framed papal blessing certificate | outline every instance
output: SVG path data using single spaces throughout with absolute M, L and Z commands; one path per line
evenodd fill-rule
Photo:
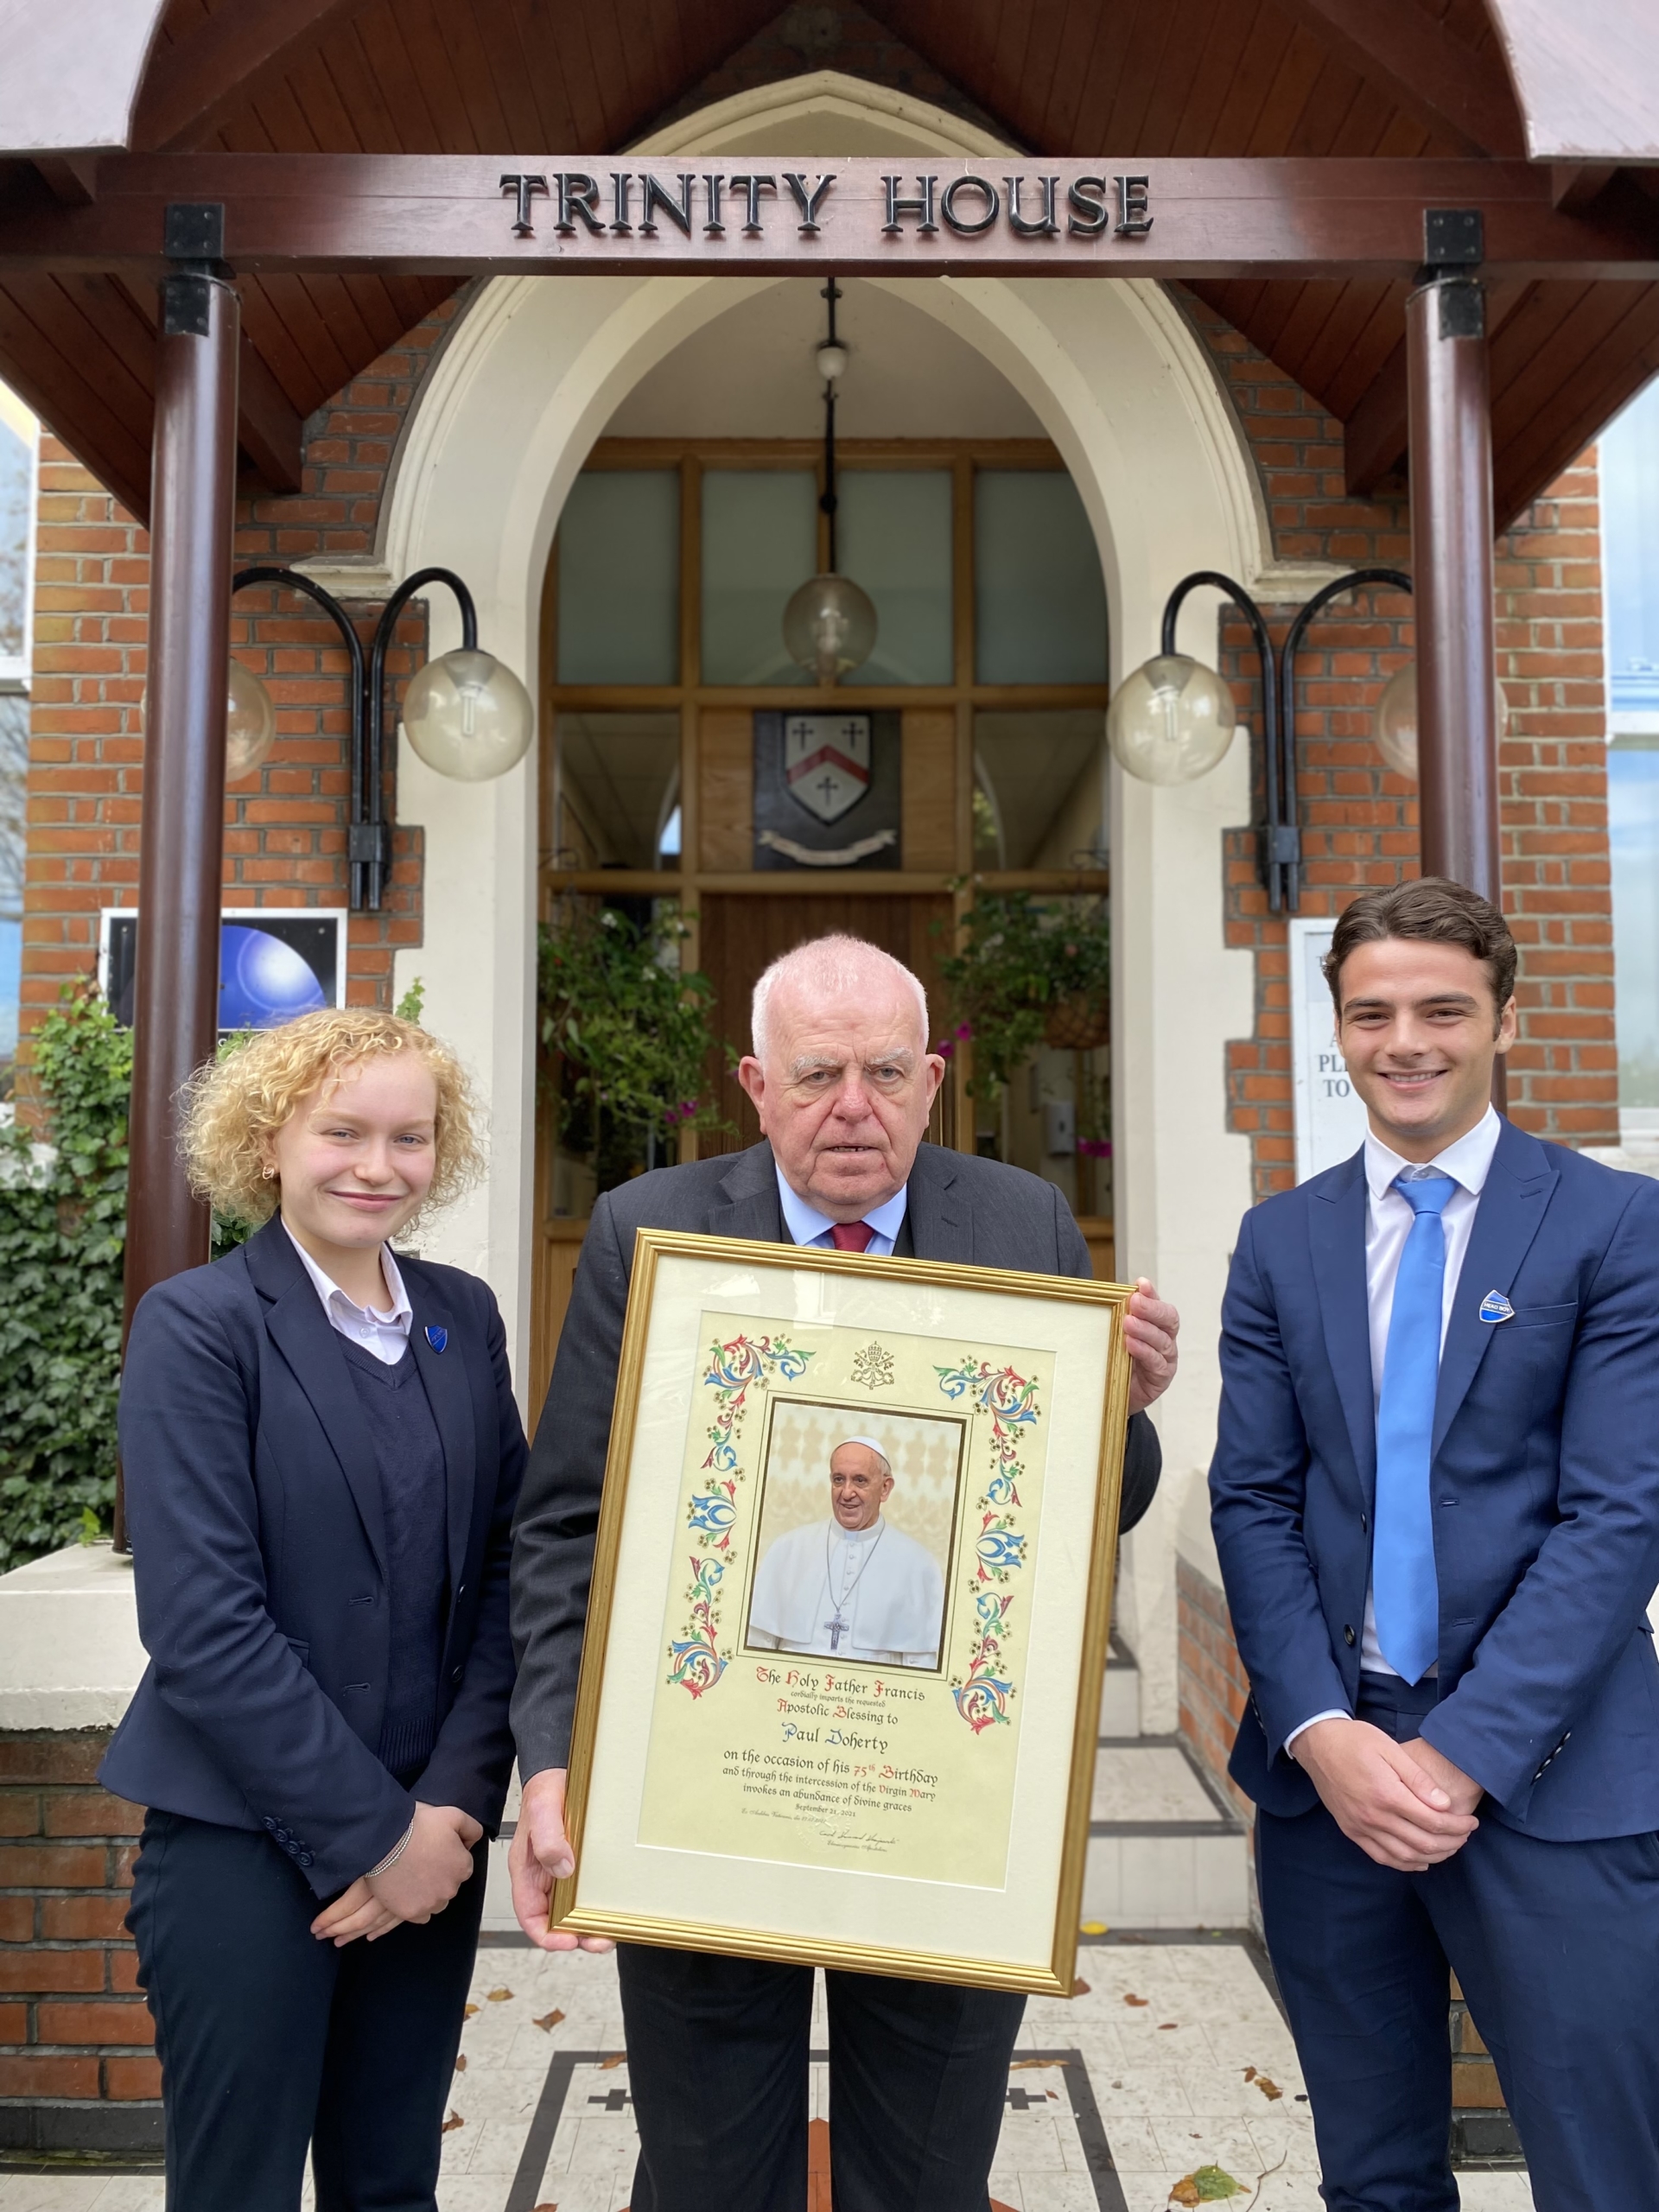
M 1055 1994 L 1071 1993 L 1114 1563 L 1129 1382 L 1122 1285 L 650 1230 L 638 1233 L 571 1751 L 568 1814 L 578 1872 L 554 1891 L 555 1925 L 632 1941 Z

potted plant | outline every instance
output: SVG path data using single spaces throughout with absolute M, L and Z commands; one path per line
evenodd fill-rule
M 611 1187 L 645 1164 L 675 1160 L 682 1129 L 725 1127 L 706 1093 L 710 1056 L 717 1043 L 709 1020 L 715 987 L 705 975 L 679 967 L 679 946 L 690 932 L 669 906 L 644 925 L 617 908 L 570 900 L 557 920 L 540 926 L 538 948 L 540 1041 L 556 1056 L 560 1142 L 593 1160 L 600 1191 Z
M 981 1096 L 1001 1090 L 1042 1042 L 1062 1050 L 1088 1051 L 1106 1041 L 1109 1034 L 1109 922 L 1104 899 L 1039 902 L 1025 893 L 980 893 L 962 919 L 963 939 L 957 952 L 940 963 L 958 1019 L 957 1035 L 972 1038 L 975 1065 L 969 1091 Z

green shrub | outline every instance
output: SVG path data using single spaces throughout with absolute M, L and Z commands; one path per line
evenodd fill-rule
M 36 1035 L 32 1083 L 46 1111 L 44 1127 L 0 1128 L 0 1571 L 107 1528 L 115 1489 L 116 1408 L 121 1337 L 131 1034 L 116 1025 L 90 980 L 68 988 Z M 35 1145 L 50 1147 L 48 1159 L 36 1164 Z

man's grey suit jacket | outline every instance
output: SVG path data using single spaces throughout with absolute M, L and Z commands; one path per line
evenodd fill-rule
M 645 1227 L 787 1243 L 771 1147 L 764 1141 L 741 1154 L 649 1173 L 600 1197 L 584 1243 L 553 1373 L 523 1484 L 512 1569 L 512 1626 L 519 1667 L 512 1718 L 522 1775 L 566 1764 L 636 1229 Z M 1087 1278 L 1091 1271 L 1086 1244 L 1058 1189 L 1022 1170 L 923 1144 L 909 1179 L 907 1211 L 896 1250 L 912 1257 Z M 1128 1529 L 1150 1504 L 1161 1466 L 1157 1433 L 1144 1414 L 1129 1421 L 1121 1525 Z

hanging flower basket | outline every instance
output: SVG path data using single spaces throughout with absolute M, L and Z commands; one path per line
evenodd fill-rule
M 1086 1052 L 1109 1042 L 1109 1006 L 1106 998 L 1081 995 L 1060 1001 L 1049 1010 L 1044 1024 L 1044 1040 L 1051 1048 Z

